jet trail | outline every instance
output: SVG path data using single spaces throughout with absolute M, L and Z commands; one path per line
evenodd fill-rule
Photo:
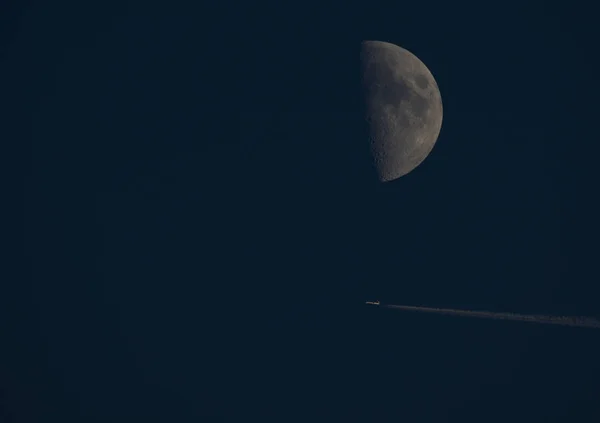
M 382 305 L 382 307 L 409 311 L 415 311 L 439 314 L 472 317 L 505 320 L 520 321 L 544 324 L 551 324 L 567 326 L 596 328 L 600 329 L 600 321 L 594 318 L 584 317 L 556 316 L 534 315 L 527 315 L 512 313 L 507 313 L 483 311 L 477 311 L 437 308 L 396 305 Z

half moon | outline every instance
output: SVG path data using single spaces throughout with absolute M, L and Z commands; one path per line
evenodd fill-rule
M 362 79 L 366 105 L 366 117 L 369 127 L 369 135 L 372 155 L 380 181 L 385 182 L 396 179 L 409 173 L 422 163 L 432 150 L 440 133 L 443 114 L 441 96 L 437 83 L 428 68 L 412 53 L 394 44 L 378 41 L 364 41 L 361 46 Z

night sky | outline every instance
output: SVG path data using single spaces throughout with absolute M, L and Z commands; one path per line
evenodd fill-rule
M 359 2 L 324 5 L 291 3 L 126 1 L 26 1 L 2 6 L 1 54 L 3 101 L 9 106 L 3 124 L 3 140 L 26 146 L 23 235 L 26 263 L 23 281 L 3 280 L 0 368 L 0 423 L 9 422 L 504 422 L 600 422 L 600 330 L 401 312 L 364 305 L 368 299 L 393 304 L 539 314 L 600 316 L 595 157 L 598 148 L 599 72 L 591 12 L 575 5 L 563 10 L 536 2 L 497 3 L 433 1 L 423 4 Z M 387 184 L 378 183 L 370 163 L 360 86 L 359 48 L 362 40 L 388 41 L 410 50 L 428 66 L 440 87 L 445 112 L 441 133 L 432 154 L 413 173 Z

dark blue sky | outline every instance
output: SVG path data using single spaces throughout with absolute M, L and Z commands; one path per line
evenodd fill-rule
M 25 284 L 7 285 L 6 356 L 1 366 L 2 410 L 7 422 L 247 421 L 586 422 L 600 419 L 600 339 L 594 330 L 408 313 L 367 308 L 363 301 L 378 299 L 385 303 L 543 314 L 600 316 L 596 268 L 595 156 L 598 69 L 589 12 L 576 8 L 561 10 L 536 2 L 494 5 L 478 2 L 379 5 L 376 1 L 325 6 L 245 3 L 202 6 L 172 2 L 31 2 L 6 9 L 1 58 L 10 107 L 7 137 L 28 146 L 25 186 L 25 246 L 30 276 Z M 411 174 L 384 186 L 375 182 L 368 160 L 360 94 L 359 42 L 366 39 L 389 41 L 414 52 L 433 72 L 442 93 L 445 117 L 439 141 L 429 158 Z

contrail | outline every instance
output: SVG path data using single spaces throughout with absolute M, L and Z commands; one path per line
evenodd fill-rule
M 550 324 L 568 326 L 596 328 L 600 329 L 600 321 L 594 318 L 584 317 L 556 316 L 534 315 L 525 315 L 521 314 L 483 311 L 477 311 L 437 308 L 396 305 L 381 305 L 385 308 L 396 309 L 408 311 L 415 311 L 439 314 L 472 317 L 505 320 L 520 321 L 544 324 Z

